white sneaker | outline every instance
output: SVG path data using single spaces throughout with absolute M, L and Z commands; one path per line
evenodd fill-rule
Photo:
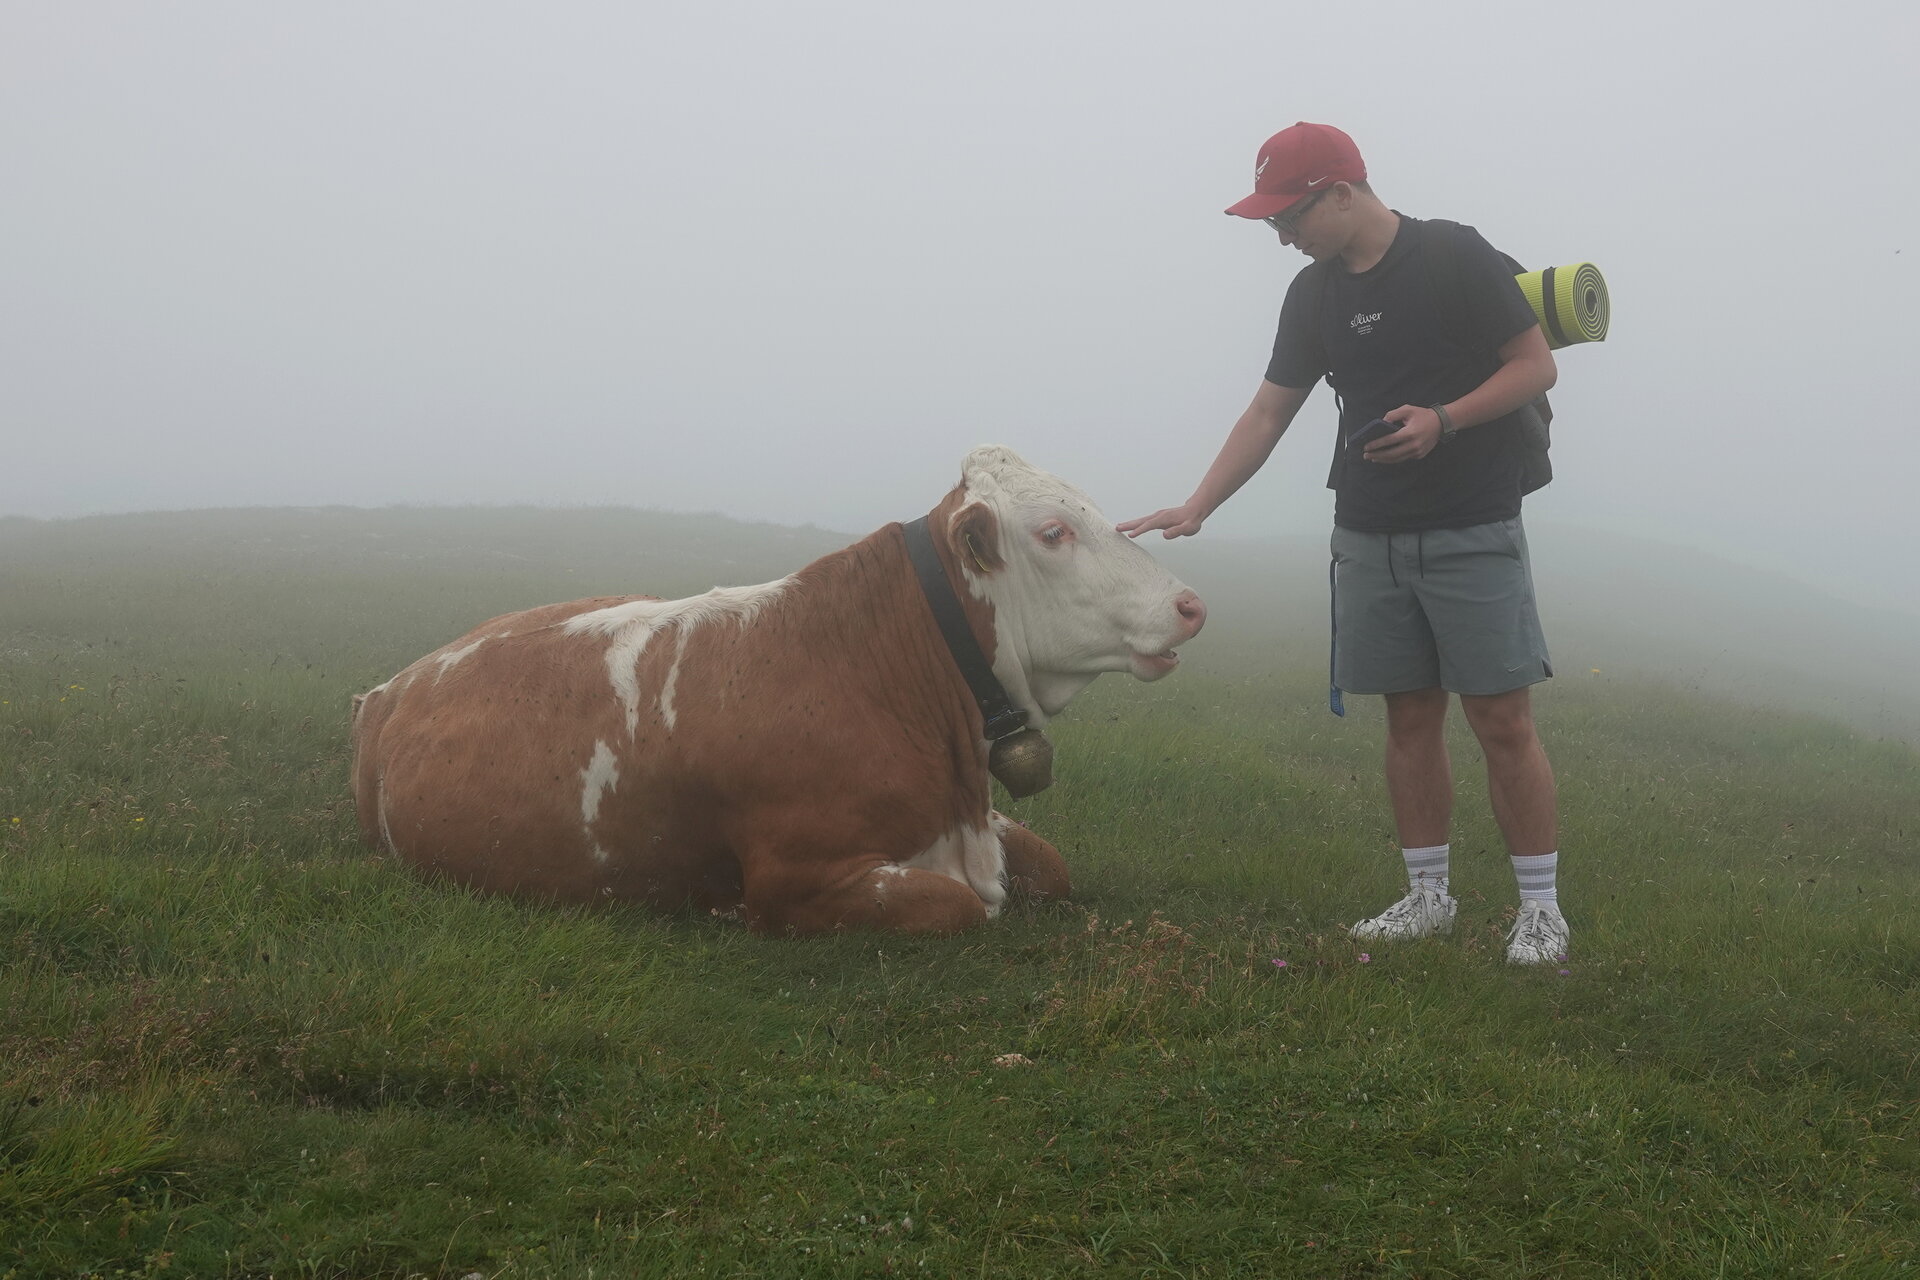
M 1538 965 L 1565 960 L 1569 949 L 1570 929 L 1555 903 L 1523 899 L 1518 917 L 1509 935 L 1506 960 L 1513 964 Z
M 1359 941 L 1396 941 L 1416 939 L 1451 933 L 1457 908 L 1456 900 L 1435 886 L 1428 885 L 1416 888 L 1376 917 L 1361 921 L 1349 927 L 1350 936 Z

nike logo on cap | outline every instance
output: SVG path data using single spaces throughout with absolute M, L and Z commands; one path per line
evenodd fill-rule
M 1328 174 L 1313 180 L 1309 180 L 1306 184 L 1310 189 L 1328 180 Z

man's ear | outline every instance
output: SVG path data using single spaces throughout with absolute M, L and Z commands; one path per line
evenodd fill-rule
M 1005 560 L 1000 549 L 1000 535 L 997 518 L 989 508 L 975 501 L 953 515 L 949 525 L 951 544 L 962 564 L 972 567 L 982 574 L 991 574 L 1005 567 Z

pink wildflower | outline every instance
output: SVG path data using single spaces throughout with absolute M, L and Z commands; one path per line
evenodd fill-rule
M 1362 952 L 1358 957 L 1359 963 L 1365 964 L 1370 963 L 1371 957 L 1369 953 Z
M 1274 958 L 1271 963 L 1277 968 L 1282 969 L 1288 968 L 1288 961 L 1280 958 Z

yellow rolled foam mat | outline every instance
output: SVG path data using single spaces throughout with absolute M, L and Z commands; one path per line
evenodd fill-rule
M 1589 261 L 1519 274 L 1517 280 L 1526 298 L 1538 317 L 1550 347 L 1555 349 L 1579 343 L 1604 340 L 1608 332 L 1610 312 L 1607 286 L 1599 269 Z

